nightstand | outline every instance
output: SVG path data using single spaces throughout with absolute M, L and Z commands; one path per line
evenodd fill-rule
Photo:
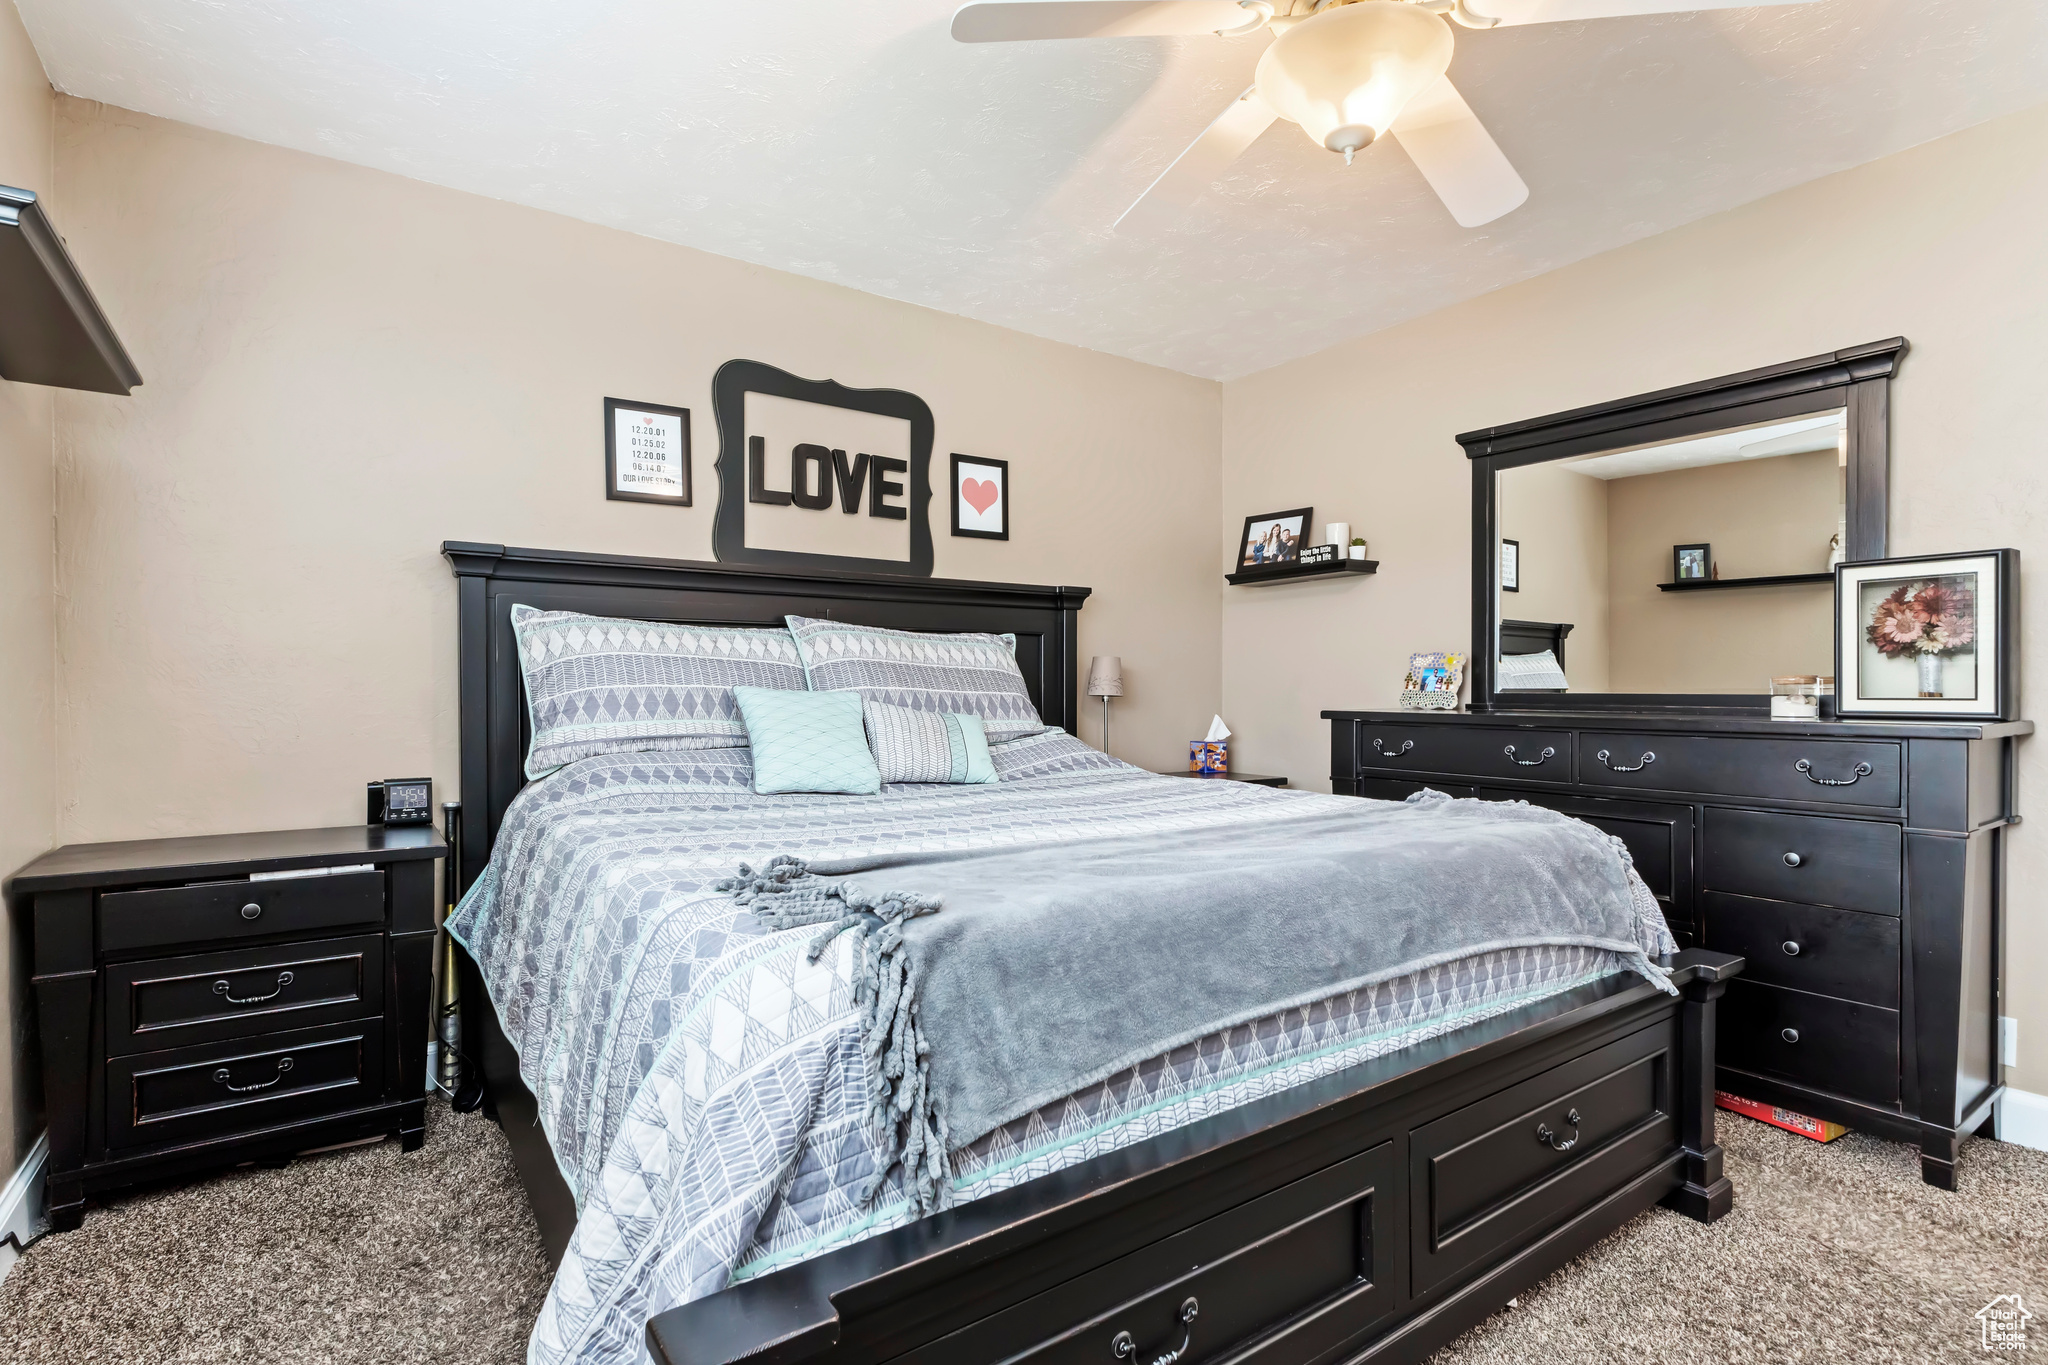
M 9 881 L 6 894 L 32 915 L 34 972 L 48 1129 L 47 1206 L 53 1230 L 77 1228 L 87 1195 L 384 1134 L 399 1136 L 408 1151 L 423 1143 L 426 1053 L 437 891 L 433 862 L 446 851 L 433 827 L 352 827 L 66 846 L 33 861 Z
M 1286 777 L 1235 772 L 1213 773 L 1173 770 L 1158 775 L 1216 781 L 1235 781 L 1277 788 L 1288 787 L 1288 781 Z

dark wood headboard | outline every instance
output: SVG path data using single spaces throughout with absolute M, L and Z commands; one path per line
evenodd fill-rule
M 528 549 L 450 541 L 442 547 L 458 579 L 462 884 L 466 887 L 485 866 L 505 809 L 525 784 L 523 766 L 530 730 L 510 612 L 513 605 L 678 623 L 776 627 L 790 614 L 907 630 L 1008 632 L 1017 636 L 1016 657 L 1033 701 L 1046 723 L 1074 731 L 1078 701 L 1077 615 L 1091 589 L 888 576 L 814 574 L 713 563 Z
M 1574 623 L 1538 622 L 1502 619 L 1500 623 L 1500 652 L 1502 656 L 1534 654 L 1551 650 L 1561 668 L 1565 662 L 1565 639 L 1574 628 Z

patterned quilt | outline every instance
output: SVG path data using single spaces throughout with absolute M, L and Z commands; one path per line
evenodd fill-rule
M 998 784 L 886 786 L 879 796 L 754 796 L 747 749 L 589 757 L 526 787 L 507 812 L 488 866 L 449 922 L 477 962 L 580 1215 L 530 1344 L 531 1363 L 643 1360 L 645 1322 L 656 1312 L 913 1220 L 910 1203 L 894 1185 L 865 1208 L 857 1200 L 881 1146 L 864 1124 L 867 1084 L 852 993 L 851 935 L 807 965 L 810 931 L 770 932 L 710 884 L 779 852 L 821 859 L 891 851 L 984 848 L 1155 831 L 1228 827 L 1294 801 L 1305 811 L 1350 798 L 1152 777 L 1054 731 L 993 746 Z M 1243 1025 L 1161 1056 L 1008 1125 L 955 1155 L 954 1202 L 977 1198 L 1622 969 L 1616 954 L 1555 946 L 1481 954 Z M 1665 952 L 1670 942 L 1661 922 L 1644 925 L 1645 949 Z

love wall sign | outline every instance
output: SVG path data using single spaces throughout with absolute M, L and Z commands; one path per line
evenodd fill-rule
M 918 396 L 898 390 L 855 390 L 831 381 L 808 380 L 764 363 L 736 359 L 720 366 L 713 383 L 714 413 L 721 443 L 716 463 L 721 490 L 712 539 L 719 561 L 811 570 L 929 576 L 933 571 L 933 544 L 928 512 L 933 492 L 930 469 L 934 424 L 930 409 Z M 953 534 L 1008 539 L 1007 463 L 954 455 L 950 493 Z

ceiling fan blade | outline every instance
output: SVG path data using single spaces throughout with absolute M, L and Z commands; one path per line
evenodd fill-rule
M 1480 21 L 1493 20 L 1500 26 L 1725 9 L 1774 7 L 1780 5 L 1810 3 L 1814 0 L 1463 0 L 1464 14 Z
M 1469 228 L 1489 223 L 1520 206 L 1528 199 L 1529 189 L 1447 77 L 1440 77 L 1406 106 L 1390 130 L 1460 225 Z
M 1257 94 L 1255 88 L 1248 88 L 1191 143 L 1115 222 L 1118 227 L 1143 205 L 1184 206 L 1190 204 L 1209 186 L 1279 117 Z
M 956 40 L 967 43 L 1096 37 L 1205 35 L 1240 28 L 1261 16 L 1257 8 L 1242 6 L 1235 0 L 996 0 L 966 5 L 955 13 L 950 30 Z

